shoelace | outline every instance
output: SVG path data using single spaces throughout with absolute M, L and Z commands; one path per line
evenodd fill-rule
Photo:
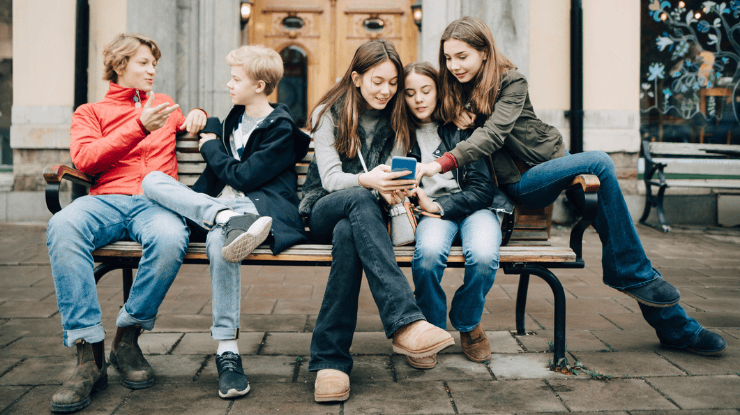
M 236 371 L 236 368 L 238 356 L 230 354 L 226 355 L 221 355 L 222 369 L 225 370 Z

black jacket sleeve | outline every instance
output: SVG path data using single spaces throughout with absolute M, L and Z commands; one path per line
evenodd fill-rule
M 458 181 L 462 191 L 437 198 L 436 201 L 441 205 L 444 212 L 444 218 L 454 218 L 467 216 L 479 210 L 487 208 L 492 204 L 494 189 L 485 163 L 482 159 L 458 169 Z
M 277 176 L 286 169 L 295 164 L 295 155 L 292 124 L 286 122 L 276 121 L 276 125 L 271 126 L 257 137 L 252 137 L 254 149 L 249 157 L 241 161 L 228 154 L 221 140 L 212 140 L 205 143 L 201 149 L 201 153 L 209 166 L 218 178 L 235 189 L 246 193 L 257 189 Z

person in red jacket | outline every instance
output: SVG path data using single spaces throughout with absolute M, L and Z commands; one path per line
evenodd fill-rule
M 152 86 L 161 52 L 153 40 L 139 34 L 119 34 L 104 50 L 105 79 L 111 83 L 104 99 L 98 103 L 81 105 L 72 117 L 70 150 L 73 162 L 80 171 L 97 178 L 88 196 L 78 198 L 50 219 L 47 230 L 47 242 L 58 304 L 63 327 L 63 341 L 66 346 L 77 348 L 77 365 L 72 375 L 52 397 L 51 411 L 68 412 L 79 410 L 91 402 L 90 394 L 107 386 L 106 366 L 103 341 L 105 334 L 101 322 L 101 311 L 96 292 L 92 252 L 102 246 L 125 238 L 142 244 L 143 255 L 128 300 L 121 309 L 116 320 L 117 330 L 110 353 L 110 363 L 119 370 L 122 385 L 131 389 L 147 388 L 154 384 L 153 370 L 145 359 L 137 342 L 141 329 L 151 330 L 160 304 L 179 270 L 189 239 L 189 229 L 182 217 L 150 201 L 142 195 L 141 181 L 149 172 L 160 171 L 177 179 L 177 163 L 175 153 L 175 132 L 186 130 L 195 134 L 205 126 L 207 115 L 203 110 L 193 109 L 186 118 L 168 95 L 152 93 Z

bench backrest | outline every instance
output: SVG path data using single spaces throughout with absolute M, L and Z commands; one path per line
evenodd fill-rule
M 728 179 L 735 180 L 740 179 L 740 145 L 734 145 L 651 142 L 644 141 L 643 146 L 643 158 L 638 159 L 638 176 L 641 180 L 644 176 L 646 166 L 650 167 L 651 163 L 666 163 L 664 171 L 667 179 Z
M 509 244 L 524 245 L 547 245 L 551 223 L 552 211 L 552 206 L 547 208 L 534 210 L 517 207 L 514 230 Z M 198 149 L 199 138 L 191 135 L 181 135 L 177 137 L 176 148 L 178 164 L 178 173 L 180 182 L 189 186 L 193 185 L 205 168 L 206 164 Z M 308 167 L 313 158 L 313 141 L 308 153 L 301 162 L 296 165 L 296 170 L 298 174 L 298 195 L 301 196 L 301 188 L 305 180 Z

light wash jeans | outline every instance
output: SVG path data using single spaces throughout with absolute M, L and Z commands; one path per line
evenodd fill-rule
M 117 195 L 101 195 L 80 197 L 53 216 L 47 226 L 47 243 L 58 304 L 63 327 L 63 341 L 66 346 L 73 347 L 78 338 L 93 343 L 102 341 L 105 335 L 101 322 L 101 313 L 93 270 L 94 265 L 92 251 L 107 244 L 125 239 L 137 241 L 142 245 L 143 253 L 128 300 L 120 310 L 115 324 L 119 327 L 126 327 L 138 324 L 144 329 L 151 330 L 159 307 L 179 270 L 189 240 L 189 229 L 181 217 L 141 196 Z
M 241 264 L 226 261 L 220 253 L 227 236 L 222 233 L 223 227 L 219 224 L 215 224 L 215 217 L 218 212 L 229 209 L 242 214 L 247 213 L 258 214 L 256 207 L 248 197 L 232 199 L 226 198 L 216 198 L 193 190 L 164 173 L 155 171 L 148 174 L 142 182 L 143 194 L 153 201 L 183 216 L 208 231 L 206 242 L 207 254 L 210 264 L 212 295 L 212 321 L 211 334 L 214 340 L 230 340 L 238 338 L 240 319 L 241 280 L 240 271 Z
M 412 273 L 415 286 L 414 292 L 418 305 L 429 322 L 446 330 L 447 314 L 447 300 L 441 282 L 453 241 L 459 234 L 465 259 L 465 269 L 463 283 L 454 294 L 451 304 L 449 316 L 452 326 L 460 332 L 470 332 L 480 323 L 486 296 L 492 287 L 499 264 L 499 249 L 502 239 L 500 222 L 496 214 L 487 209 L 481 209 L 465 217 L 453 219 L 445 219 L 422 216 L 417 226 L 415 251 L 412 263 Z
M 634 288 L 647 284 L 662 275 L 652 266 L 646 255 L 629 212 L 618 182 L 614 165 L 611 159 L 606 153 L 598 151 L 589 151 L 551 160 L 533 167 L 521 176 L 521 181 L 506 186 L 507 193 L 518 203 L 527 207 L 540 208 L 550 205 L 572 180 L 580 174 L 592 174 L 598 176 L 600 183 L 597 212 L 593 225 L 597 232 L 602 243 L 602 258 L 603 280 L 605 284 L 618 289 Z M 680 305 L 665 308 L 661 308 L 639 305 L 645 320 L 655 329 L 660 341 L 679 347 L 687 346 L 702 328 L 696 320 L 688 316 Z M 583 191 L 575 204 L 582 206 Z

